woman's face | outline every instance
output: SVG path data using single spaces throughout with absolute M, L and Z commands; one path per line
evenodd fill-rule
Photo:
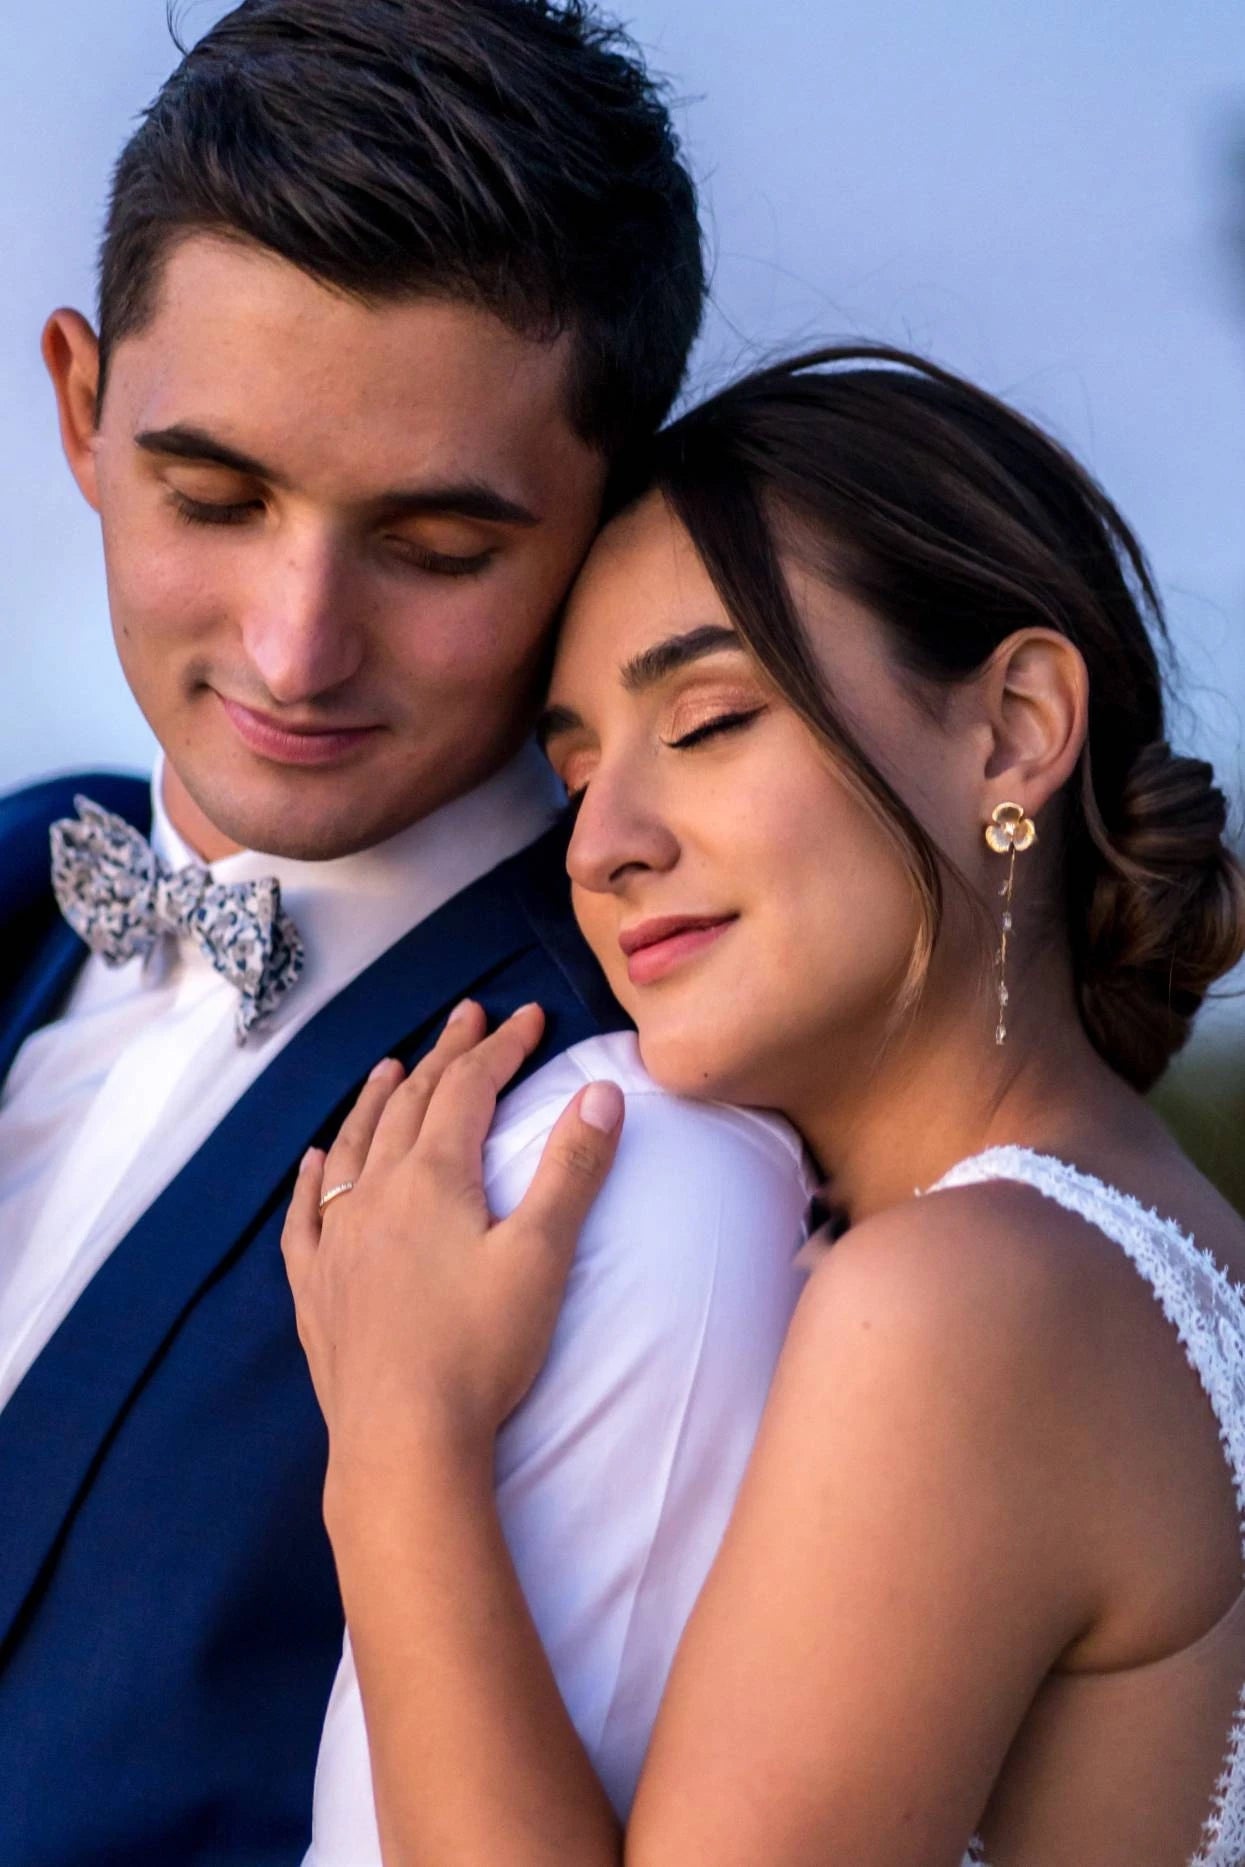
M 887 1026 L 920 927 L 915 893 L 896 848 L 789 705 L 773 692 L 738 643 L 716 592 L 688 537 L 659 496 L 653 494 L 603 533 L 573 593 L 558 652 L 543 731 L 549 757 L 579 807 L 568 859 L 576 916 L 617 997 L 635 1020 L 645 1063 L 658 1082 L 677 1092 L 780 1108 L 796 1116 L 836 1064 L 866 1067 Z M 814 578 L 789 569 L 791 587 L 842 717 L 948 854 L 959 854 L 938 826 L 953 821 L 966 770 L 962 746 L 943 718 L 933 717 L 893 666 L 882 630 L 866 611 Z

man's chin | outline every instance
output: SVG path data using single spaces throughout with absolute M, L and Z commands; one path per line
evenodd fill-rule
M 186 842 L 208 861 L 219 860 L 231 851 L 245 850 L 268 856 L 314 862 L 330 861 L 374 847 L 426 814 L 430 807 L 424 799 L 402 796 L 385 804 L 376 784 L 344 784 L 338 774 L 333 785 L 315 785 L 316 797 L 307 794 L 313 788 L 303 783 L 260 787 L 204 785 L 173 774 L 172 785 L 166 767 L 165 804 L 174 827 Z
M 356 829 L 353 834 L 346 834 L 339 823 L 292 828 L 288 825 L 264 824 L 250 838 L 234 837 L 241 847 L 261 855 L 311 862 L 324 862 L 352 855 L 373 847 L 396 832 L 382 827 L 373 831 Z

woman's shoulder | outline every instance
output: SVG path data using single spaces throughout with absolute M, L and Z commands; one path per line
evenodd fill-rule
M 1084 1623 L 1101 1578 L 1098 1554 L 1088 1555 L 1095 1500 L 1084 1474 L 1103 1469 L 1110 1411 L 1098 1406 L 1101 1370 L 1091 1314 L 1104 1308 L 1096 1246 L 1080 1239 L 1071 1215 L 1042 1208 L 1028 1188 L 993 1183 L 912 1198 L 860 1221 L 824 1252 L 796 1308 L 772 1397 L 766 1452 L 771 1468 L 811 1500 L 837 1499 L 825 1533 L 829 1544 L 843 1509 L 863 1510 L 865 1529 L 882 1550 L 899 1537 L 912 1552 L 905 1576 L 936 1592 L 942 1581 L 924 1571 L 928 1561 L 966 1563 L 1004 1599 L 1046 1601 L 1068 1639 Z
M 1049 1432 L 1058 1418 L 1078 1435 L 1118 1356 L 1112 1346 L 1123 1308 L 1154 1306 L 1119 1248 L 1086 1220 L 1018 1181 L 992 1180 L 914 1196 L 856 1224 L 822 1254 L 797 1315 L 797 1329 L 808 1345 L 810 1363 L 861 1368 L 902 1406 L 907 1397 L 953 1392 L 959 1404 L 987 1411 L 1004 1433 Z
M 1023 1319 L 1027 1333 L 1048 1317 L 1053 1323 L 1081 1310 L 1090 1291 L 1119 1254 L 1085 1220 L 1019 1182 L 994 1179 L 918 1193 L 851 1226 L 823 1255 L 812 1283 L 823 1288 L 823 1303 L 880 1305 L 913 1327 L 964 1328 L 987 1322 L 1003 1328 Z
M 1146 1267 L 1082 1212 L 1067 1209 L 1029 1183 L 992 1179 L 938 1190 L 896 1205 L 855 1226 L 825 1253 L 798 1308 L 790 1339 L 792 1371 L 809 1406 L 824 1404 L 831 1384 L 846 1382 L 858 1392 L 857 1408 L 870 1407 L 938 1452 L 948 1483 L 969 1472 L 1024 1509 L 1023 1494 L 1081 1507 L 1085 1472 L 1131 1473 L 1137 1498 L 1174 1495 L 1194 1467 L 1208 1497 L 1225 1488 L 1218 1429 L 1191 1373 L 1183 1332 Z

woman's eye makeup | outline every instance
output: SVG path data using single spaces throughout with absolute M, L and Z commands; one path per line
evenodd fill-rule
M 688 750 L 715 737 L 744 728 L 768 710 L 765 702 L 757 702 L 743 707 L 733 707 L 714 714 L 696 724 L 676 730 L 662 741 L 671 749 Z
M 697 723 L 679 728 L 678 723 L 669 736 L 663 736 L 660 742 L 670 750 L 686 751 L 720 736 L 744 729 L 769 710 L 767 701 L 754 700 L 746 704 L 723 708 L 706 716 L 704 706 L 697 709 Z M 567 794 L 566 812 L 572 821 L 588 789 L 589 778 L 578 783 L 574 758 L 560 775 Z

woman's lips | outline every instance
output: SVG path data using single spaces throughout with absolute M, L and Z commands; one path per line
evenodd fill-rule
M 628 977 L 633 985 L 642 986 L 656 982 L 684 960 L 702 952 L 717 941 L 738 916 L 714 917 L 672 917 L 646 922 L 620 935 L 620 945 L 627 960 Z
M 302 766 L 325 766 L 341 762 L 379 728 L 373 727 L 330 729 L 309 728 L 295 729 L 281 725 L 270 718 L 222 695 L 218 695 L 224 712 L 240 738 L 255 753 L 277 763 Z

